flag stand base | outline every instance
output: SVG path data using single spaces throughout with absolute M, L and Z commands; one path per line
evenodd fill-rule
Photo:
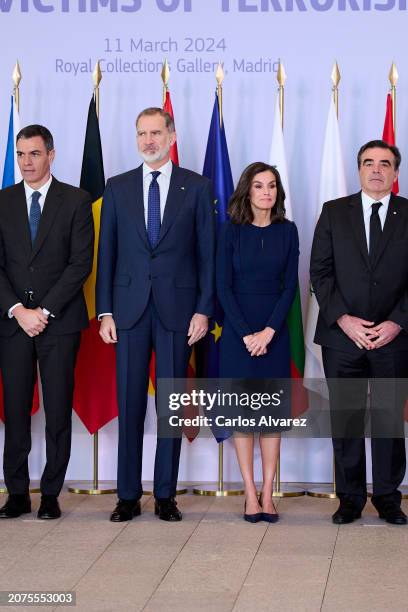
M 333 484 L 328 483 L 327 485 L 320 486 L 307 491 L 307 495 L 312 497 L 328 499 L 337 499 L 337 497 Z
M 145 481 L 142 483 L 143 489 L 143 495 L 153 495 L 153 482 L 151 481 Z M 176 496 L 183 495 L 188 494 L 188 490 L 187 486 L 183 483 L 178 483 L 178 486 L 176 490 Z
M 92 481 L 87 482 L 85 481 L 83 482 L 76 483 L 69 485 L 68 490 L 71 493 L 78 494 L 91 495 L 114 494 L 117 492 L 116 487 L 114 482 L 98 482 L 96 483 Z
M 244 490 L 240 483 L 222 483 L 220 487 L 220 483 L 212 483 L 214 484 L 209 484 L 202 488 L 197 487 L 193 488 L 193 495 L 210 496 L 222 497 L 244 495 Z
M 305 496 L 306 492 L 302 487 L 288 484 L 279 485 L 279 488 L 275 488 L 272 494 L 273 499 L 274 498 L 297 497 Z

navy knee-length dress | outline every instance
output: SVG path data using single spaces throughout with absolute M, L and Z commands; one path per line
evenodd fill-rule
M 223 225 L 220 231 L 217 254 L 217 291 L 219 300 L 225 314 L 220 347 L 220 378 L 248 378 L 252 379 L 271 378 L 290 378 L 290 347 L 289 334 L 286 319 L 297 289 L 298 277 L 299 244 L 297 228 L 293 222 L 286 221 L 273 223 L 265 227 L 259 227 L 251 224 L 239 225 L 228 222 Z M 267 354 L 252 358 L 243 341 L 244 336 L 263 330 L 267 325 L 275 330 L 275 334 L 267 349 Z

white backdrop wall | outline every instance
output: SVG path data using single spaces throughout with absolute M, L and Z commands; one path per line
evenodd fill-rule
M 98 58 L 102 64 L 100 123 L 106 177 L 125 171 L 140 163 L 136 153 L 134 119 L 144 106 L 161 105 L 162 91 L 160 75 L 161 63 L 167 56 L 171 70 L 170 88 L 176 121 L 181 165 L 201 172 L 215 91 L 214 67 L 219 59 L 225 64 L 224 117 L 234 180 L 249 162 L 268 159 L 277 86 L 275 71 L 280 58 L 288 75 L 285 90 L 285 137 L 294 217 L 300 231 L 301 251 L 300 274 L 303 304 L 306 309 L 309 253 L 315 220 L 322 146 L 331 90 L 330 73 L 336 59 L 340 68 L 340 125 L 349 191 L 359 189 L 355 158 L 359 145 L 382 134 L 390 65 L 395 60 L 400 76 L 397 91 L 397 141 L 403 156 L 400 179 L 400 193 L 408 195 L 408 57 L 406 45 L 406 0 L 172 0 L 0 0 L 0 24 L 2 45 L 0 79 L 0 159 L 4 156 L 7 133 L 12 69 L 18 57 L 23 77 L 21 84 L 21 124 L 44 123 L 54 134 L 57 154 L 53 173 L 61 180 L 78 185 L 88 105 L 92 90 L 91 72 Z M 282 462 L 282 480 L 330 481 L 331 475 L 331 448 L 328 440 L 284 440 Z M 184 441 L 180 477 L 189 480 L 215 480 L 217 476 L 217 447 L 213 440 L 198 440 L 191 445 Z M 92 476 L 92 441 L 81 423 L 74 417 L 73 451 L 67 478 L 83 479 Z M 117 426 L 113 421 L 100 432 L 101 478 L 115 478 Z M 44 460 L 43 413 L 33 417 L 33 449 L 30 460 L 33 478 L 39 477 Z M 153 415 L 149 412 L 145 445 L 144 478 L 152 477 L 155 435 Z M 225 479 L 238 479 L 238 470 L 230 443 L 226 444 Z M 4 432 L 0 425 L 0 445 Z

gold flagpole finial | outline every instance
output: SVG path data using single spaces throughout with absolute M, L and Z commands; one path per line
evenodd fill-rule
M 391 87 L 395 87 L 397 83 L 399 77 L 397 69 L 395 63 L 393 62 L 390 69 L 389 74 L 389 79 L 391 86 Z
M 100 67 L 100 63 L 98 59 L 95 65 L 94 72 L 93 70 L 92 76 L 95 90 L 99 87 L 99 86 L 102 79 L 102 75 Z
M 95 65 L 94 71 L 93 71 L 92 75 L 94 86 L 94 93 L 95 99 L 96 113 L 99 120 L 99 86 L 102 79 L 102 75 L 100 67 L 100 63 L 98 59 Z
M 395 140 L 396 138 L 396 85 L 399 77 L 397 69 L 395 63 L 393 62 L 390 69 L 389 74 L 389 79 L 391 86 L 392 108 L 393 121 L 394 135 Z
M 339 95 L 338 88 L 340 80 L 341 80 L 341 76 L 337 62 L 336 60 L 335 62 L 332 71 L 331 75 L 331 79 L 333 84 L 332 90 L 333 94 L 333 100 L 335 105 L 336 113 L 336 114 L 338 118 L 339 110 Z
M 280 87 L 284 87 L 287 76 L 283 65 L 280 60 L 279 63 L 277 74 L 277 79 L 279 86 Z
M 283 64 L 279 59 L 279 64 L 277 74 L 277 79 L 279 86 L 279 103 L 280 117 L 282 130 L 283 130 L 284 120 L 284 88 L 287 76 Z
M 166 98 L 166 94 L 168 90 L 168 84 L 170 76 L 170 71 L 168 63 L 167 58 L 166 58 L 163 63 L 162 72 L 161 71 L 161 76 L 163 83 L 163 105 L 165 104 Z
M 223 110 L 222 91 L 223 83 L 225 75 L 221 62 L 219 62 L 217 68 L 215 76 L 217 83 L 217 89 L 219 109 L 220 122 L 220 126 L 222 126 L 223 120 Z
M 21 81 L 22 77 L 20 68 L 18 60 L 17 60 L 13 70 L 12 77 L 13 82 L 14 84 L 14 88 L 13 93 L 14 95 L 17 112 L 19 112 L 20 102 L 19 89 L 19 85 Z

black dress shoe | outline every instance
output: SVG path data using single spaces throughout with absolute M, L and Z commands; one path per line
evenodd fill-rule
M 155 514 L 158 515 L 161 520 L 177 522 L 182 520 L 182 515 L 180 511 L 177 507 L 176 502 L 174 498 L 155 498 Z
M 356 519 L 361 518 L 361 511 L 356 508 L 352 501 L 348 500 L 342 500 L 337 511 L 333 514 L 332 519 L 333 523 L 338 524 L 343 524 L 352 523 Z
M 44 520 L 48 520 L 57 519 L 61 517 L 61 510 L 59 505 L 57 496 L 51 495 L 41 495 L 41 501 L 40 506 L 38 512 L 38 518 Z
M 406 514 L 402 511 L 398 503 L 391 500 L 379 504 L 374 504 L 379 514 L 379 518 L 383 519 L 387 522 L 391 524 L 400 525 L 407 525 L 407 518 Z
M 31 512 L 31 503 L 30 498 L 28 494 L 10 494 L 6 502 L 0 509 L 0 518 L 17 518 L 23 514 Z
M 140 500 L 127 500 L 119 499 L 117 504 L 115 508 L 110 517 L 110 521 L 115 522 L 119 522 L 130 521 L 133 517 L 140 516 L 141 512 Z

